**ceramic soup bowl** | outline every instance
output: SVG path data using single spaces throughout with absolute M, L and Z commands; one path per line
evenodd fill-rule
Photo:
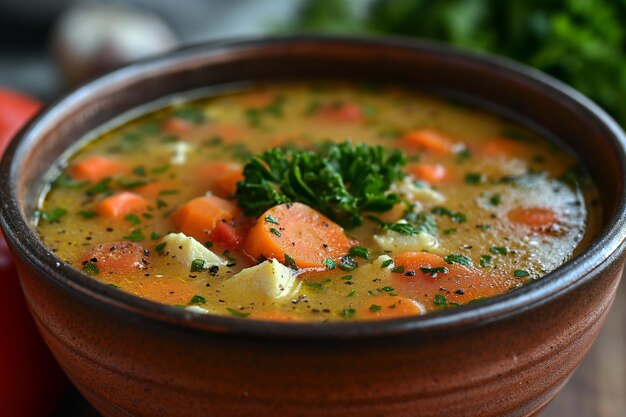
M 578 92 L 537 71 L 503 59 L 475 54 L 424 41 L 381 38 L 283 37 L 219 42 L 192 47 L 116 70 L 71 92 L 44 111 L 13 142 L 2 163 L 0 173 L 1 224 L 17 263 L 22 286 L 37 324 L 51 350 L 82 394 L 105 416 L 359 416 L 529 416 L 538 414 L 563 386 L 593 342 L 612 303 L 624 264 L 626 155 L 624 134 L 612 119 Z M 63 263 L 41 243 L 29 224 L 48 170 L 64 151 L 92 130 L 144 104 L 185 92 L 234 82 L 328 78 L 386 82 L 469 100 L 478 105 L 512 118 L 545 135 L 559 137 L 580 156 L 600 190 L 603 213 L 601 233 L 584 250 L 549 275 L 522 288 L 480 303 L 423 316 L 372 322 L 330 323 L 283 323 L 198 314 L 145 300 L 112 288 Z

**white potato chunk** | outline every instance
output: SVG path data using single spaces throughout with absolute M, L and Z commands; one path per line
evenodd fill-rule
M 415 235 L 405 235 L 388 229 L 385 233 L 378 235 L 374 235 L 374 239 L 382 250 L 386 251 L 394 255 L 407 251 L 421 251 L 423 250 L 432 251 L 439 247 L 439 243 L 436 237 L 424 232 L 419 233 Z
M 179 141 L 171 145 L 172 151 L 173 153 L 170 159 L 170 163 L 173 165 L 184 165 L 187 161 L 187 155 L 191 150 L 192 147 L 186 142 Z
M 232 277 L 223 282 L 223 287 L 226 289 L 237 287 L 237 290 L 242 291 L 248 296 L 260 297 L 268 299 L 277 299 L 286 297 L 292 294 L 297 290 L 298 284 L 291 269 L 282 264 L 277 259 L 269 259 L 255 266 L 244 269 Z
M 170 233 L 163 238 L 162 242 L 166 244 L 164 251 L 166 255 L 175 258 L 181 263 L 190 267 L 193 261 L 199 259 L 203 260 L 205 262 L 204 266 L 225 264 L 227 262 L 192 237 L 187 236 L 183 233 Z
M 420 186 L 416 185 L 414 180 L 410 177 L 406 177 L 402 180 L 396 182 L 390 187 L 390 191 L 397 193 L 406 199 L 413 202 L 436 203 L 442 203 L 446 198 L 440 193 L 427 186 Z

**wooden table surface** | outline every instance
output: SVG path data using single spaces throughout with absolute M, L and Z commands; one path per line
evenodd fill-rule
M 626 279 L 624 279 L 618 290 L 618 294 L 604 326 L 590 351 L 565 387 L 543 413 L 541 417 L 626 417 Z M 53 417 L 96 417 L 100 416 L 74 390 L 70 390 L 63 401 L 58 411 Z
M 541 417 L 626 417 L 626 277 L 623 277 L 617 295 L 606 322 L 594 344 L 566 386 L 547 408 Z

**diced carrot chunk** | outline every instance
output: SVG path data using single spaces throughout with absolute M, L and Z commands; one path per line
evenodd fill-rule
M 357 317 L 370 319 L 372 318 L 385 319 L 419 315 L 424 313 L 424 309 L 419 303 L 412 299 L 398 296 L 380 295 L 382 296 L 371 297 L 367 298 L 364 306 Z
M 244 179 L 243 172 L 243 168 L 240 164 L 223 162 L 213 162 L 201 166 L 198 173 L 200 180 L 205 188 L 210 190 L 221 197 L 227 198 L 231 197 L 235 194 L 237 183 Z
M 224 197 L 230 197 L 234 196 L 237 190 L 237 184 L 245 178 L 242 171 L 237 171 L 231 173 L 227 175 L 222 176 L 215 184 L 215 193 Z
M 479 154 L 492 157 L 506 157 L 510 158 L 520 154 L 521 147 L 519 143 L 509 139 L 498 137 L 484 140 L 479 146 Z
M 275 258 L 284 263 L 287 254 L 294 259 L 298 267 L 323 267 L 323 260 L 327 258 L 336 259 L 346 254 L 353 242 L 345 234 L 343 228 L 312 208 L 300 203 L 289 203 L 276 206 L 263 213 L 249 232 L 244 244 L 244 250 L 252 259 Z
M 128 167 L 123 163 L 106 157 L 98 156 L 92 156 L 75 163 L 70 167 L 69 172 L 72 178 L 80 181 L 87 180 L 93 182 L 97 182 L 105 178 L 124 174 L 129 171 Z
M 548 230 L 557 224 L 558 220 L 558 215 L 553 210 L 539 207 L 519 207 L 509 211 L 507 214 L 508 219 L 515 224 L 524 226 L 534 230 Z
M 354 103 L 342 102 L 337 102 L 323 107 L 318 110 L 317 115 L 321 118 L 329 122 L 342 123 L 344 122 L 349 123 L 359 122 L 363 120 L 363 112 L 360 106 Z
M 226 200 L 216 196 L 208 195 L 207 196 L 196 198 L 188 202 L 182 206 L 173 214 L 171 218 L 178 230 L 186 234 L 195 238 L 201 242 L 208 241 L 211 234 L 217 225 L 223 221 L 228 222 L 239 216 L 239 211 L 236 205 Z
M 193 129 L 193 125 L 189 122 L 179 117 L 172 117 L 165 120 L 162 124 L 162 130 L 167 134 L 174 135 L 178 135 L 186 133 Z
M 433 129 L 422 129 L 424 130 L 408 131 L 401 139 L 404 148 L 416 150 L 422 152 L 430 152 L 438 154 L 447 154 L 453 152 L 455 148 L 455 144 L 453 140 L 443 133 Z
M 141 245 L 130 242 L 117 242 L 113 243 L 96 245 L 85 254 L 81 260 L 81 267 L 91 263 L 97 267 L 100 272 L 99 276 L 102 274 L 121 274 L 130 272 L 134 270 L 139 270 L 146 269 L 150 259 L 149 254 Z
M 436 184 L 440 184 L 444 182 L 447 176 L 447 172 L 446 167 L 442 164 L 418 164 L 412 166 L 408 168 L 408 172 L 413 176 L 432 185 Z
M 137 194 L 129 192 L 120 192 L 104 199 L 97 205 L 97 212 L 103 217 L 117 220 L 121 220 L 129 214 L 139 214 L 144 213 L 148 210 L 149 202 L 144 198 Z

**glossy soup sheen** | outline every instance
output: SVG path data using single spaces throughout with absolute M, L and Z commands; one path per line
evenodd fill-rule
M 99 280 L 140 297 L 195 311 L 254 319 L 321 321 L 336 320 L 366 320 L 415 315 L 461 306 L 510 291 L 547 274 L 567 260 L 597 232 L 600 214 L 595 189 L 569 152 L 509 120 L 457 102 L 392 87 L 326 82 L 262 85 L 196 101 L 178 103 L 122 125 L 84 144 L 60 163 L 62 170 L 42 197 L 35 225 L 42 240 L 57 256 Z M 334 148 L 353 149 L 355 143 L 384 146 L 387 157 L 396 148 L 406 154 L 406 163 L 383 197 L 395 194 L 397 201 L 390 210 L 359 213 L 363 221 L 332 220 L 299 202 L 263 208 L 250 215 L 249 206 L 259 201 L 247 197 L 248 207 L 238 198 L 243 166 L 255 155 L 272 148 L 317 152 Z M 311 191 L 315 199 L 323 194 L 324 184 Z M 353 186 L 359 179 L 359 171 L 346 186 Z M 310 179 L 320 173 L 307 172 Z

